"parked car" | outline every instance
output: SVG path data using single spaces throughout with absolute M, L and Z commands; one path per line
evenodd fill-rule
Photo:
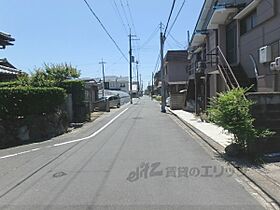
M 109 96 L 106 96 L 106 98 L 109 102 L 109 106 L 110 108 L 115 107 L 119 108 L 121 104 L 120 102 L 120 98 L 119 95 L 113 95 Z
M 170 97 L 167 97 L 166 100 L 166 106 L 169 107 L 170 107 Z

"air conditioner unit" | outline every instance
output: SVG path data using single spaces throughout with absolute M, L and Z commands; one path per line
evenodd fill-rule
M 265 47 L 261 47 L 259 50 L 259 62 L 262 63 L 266 63 L 271 61 L 272 59 L 271 46 L 263 46 Z
M 271 71 L 275 71 L 276 69 L 276 62 L 271 62 L 270 65 L 270 69 Z
M 277 57 L 275 60 L 275 70 L 276 70 L 280 71 L 280 57 Z

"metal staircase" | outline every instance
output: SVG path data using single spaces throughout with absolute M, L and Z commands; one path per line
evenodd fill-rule
M 216 48 L 210 51 L 210 53 L 208 53 L 208 56 L 210 56 L 210 62 L 207 63 L 211 65 L 212 67 L 214 63 L 215 64 L 222 78 L 225 83 L 227 89 L 230 90 L 236 88 L 240 88 L 240 85 L 235 76 L 232 69 L 227 60 L 220 47 L 218 45 Z M 213 61 L 213 55 L 214 57 L 214 62 Z

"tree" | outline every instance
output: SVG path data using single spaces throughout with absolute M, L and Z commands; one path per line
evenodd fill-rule
M 253 124 L 254 120 L 255 120 L 250 113 L 250 109 L 254 102 L 245 98 L 245 94 L 249 89 L 237 88 L 227 92 L 219 93 L 217 97 L 211 98 L 210 105 L 207 111 L 208 113 L 209 120 L 218 125 L 224 128 L 224 130 L 234 135 L 233 143 L 237 144 L 241 147 L 243 151 L 248 152 L 249 147 L 257 138 L 261 138 L 270 136 L 274 134 L 268 130 L 260 130 L 255 128 Z
M 80 76 L 80 71 L 70 65 L 65 63 L 66 64 L 44 64 L 44 68 L 47 75 L 47 77 L 49 80 L 53 80 L 57 82 L 61 82 L 68 79 L 79 78 Z

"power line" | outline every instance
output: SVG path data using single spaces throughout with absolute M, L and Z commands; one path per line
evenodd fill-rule
M 160 54 L 159 52 L 158 58 L 157 58 L 155 67 L 153 72 L 156 73 L 158 71 L 160 58 Z
M 169 34 L 171 38 L 177 45 L 178 46 L 181 48 L 184 48 L 185 45 L 181 43 L 174 38 L 174 36 L 173 36 L 170 34 Z
M 144 43 L 140 48 L 141 49 L 145 47 L 143 46 L 145 46 L 153 39 L 156 34 L 157 36 L 157 33 L 159 29 L 159 24 L 156 28 Z
M 173 1 L 170 13 L 168 19 L 164 33 L 164 37 L 165 37 L 168 26 L 173 12 L 176 1 L 177 0 L 173 0 Z
M 128 31 L 126 27 L 123 19 L 117 5 L 115 0 L 114 1 L 114 7 L 117 12 L 118 15 L 121 21 L 121 23 L 125 31 L 126 35 L 128 34 Z
M 134 34 L 138 35 L 137 34 L 136 28 L 134 22 L 134 21 L 130 7 L 128 0 L 126 0 L 126 5 L 128 9 L 128 11 L 132 25 L 133 31 L 134 29 Z M 136 46 L 137 46 L 136 48 L 138 59 L 137 59 L 139 62 L 140 56 L 139 48 L 140 50 L 138 39 L 136 41 Z
M 132 25 L 133 29 L 135 34 L 137 34 L 136 29 L 133 18 L 131 10 L 129 5 L 128 0 L 126 0 L 128 10 Z
M 109 37 L 113 42 L 117 48 L 119 52 L 120 52 L 127 62 L 129 62 L 127 58 L 124 53 L 123 53 L 121 49 L 113 38 L 108 31 L 104 25 L 96 14 L 91 7 L 87 1 L 88 0 L 83 0 L 87 6 L 88 8 L 100 24 L 103 29 Z
M 130 30 L 131 28 L 127 15 L 127 14 L 124 7 L 122 0 L 119 0 L 120 3 L 124 14 L 125 19 L 129 28 Z
M 185 2 L 185 0 L 184 0 L 175 18 L 167 34 L 167 37 L 169 35 L 177 20 L 184 6 Z

